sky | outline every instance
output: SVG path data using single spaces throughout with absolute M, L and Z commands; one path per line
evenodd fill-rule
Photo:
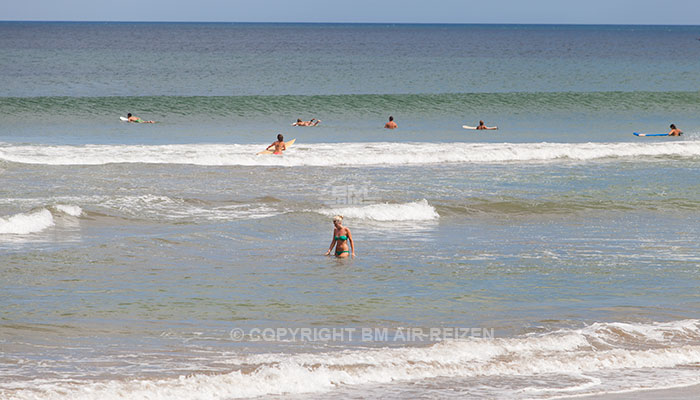
M 171 21 L 204 22 L 341 22 L 397 23 L 496 23 L 641 24 L 664 25 L 700 25 L 700 0 L 422 0 L 175 0 L 2 0 L 0 11 L 0 20 L 51 21 Z

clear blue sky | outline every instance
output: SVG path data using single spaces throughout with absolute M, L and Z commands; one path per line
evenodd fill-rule
M 119 21 L 191 21 L 234 22 L 355 22 L 436 23 L 546 23 L 611 24 L 700 25 L 700 0 L 423 0 L 186 0 L 2 0 L 0 11 L 0 20 Z

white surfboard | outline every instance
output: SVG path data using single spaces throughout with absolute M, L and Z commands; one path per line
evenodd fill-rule
M 463 125 L 462 128 L 464 129 L 473 130 L 477 130 L 477 127 L 473 126 Z M 492 127 L 485 127 L 489 130 L 496 130 L 499 128 L 496 126 Z
M 121 121 L 126 122 L 128 122 L 128 118 L 121 116 L 119 117 Z

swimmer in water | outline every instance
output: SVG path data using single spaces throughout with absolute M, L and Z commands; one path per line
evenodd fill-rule
M 675 124 L 671 124 L 670 126 L 671 130 L 668 134 L 668 136 L 681 136 L 683 133 L 680 129 L 676 128 Z
M 389 116 L 389 121 L 385 124 L 384 128 L 389 129 L 395 129 L 398 127 L 394 120 L 393 116 Z

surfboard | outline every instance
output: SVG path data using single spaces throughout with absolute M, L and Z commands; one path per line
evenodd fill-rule
M 146 121 L 135 121 L 132 123 L 158 123 L 158 121 L 152 121 L 154 122 Z M 129 122 L 128 118 L 121 116 L 119 117 L 122 122 Z
M 668 134 L 646 134 L 634 132 L 633 134 L 636 136 L 644 137 L 649 136 L 668 136 Z
M 269 154 L 273 154 L 275 152 L 271 150 L 264 150 L 262 151 L 257 153 L 257 155 Z M 285 143 L 287 149 L 292 146 L 295 142 L 296 139 L 293 139 L 286 142 Z
M 477 130 L 477 127 L 473 126 L 463 125 L 462 128 L 470 130 Z M 499 128 L 496 126 L 492 127 L 486 127 L 490 130 L 496 130 Z

